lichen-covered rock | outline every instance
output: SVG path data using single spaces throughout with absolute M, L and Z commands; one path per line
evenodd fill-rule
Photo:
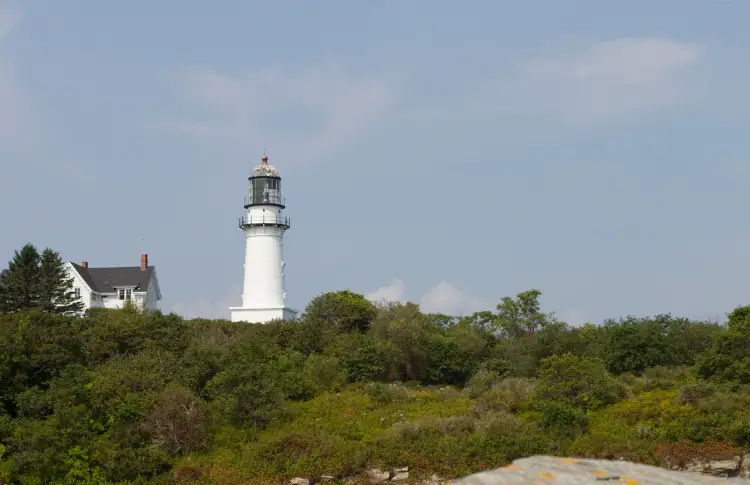
M 739 477 L 750 478 L 750 454 L 745 454 L 742 458 L 740 466 Z
M 377 468 L 375 468 L 367 471 L 366 475 L 369 481 L 373 483 L 377 483 L 387 481 L 390 479 L 391 475 L 389 471 L 383 471 Z
M 624 461 L 596 460 L 539 456 L 534 456 L 517 460 L 503 468 L 479 473 L 451 481 L 451 485 L 515 485 L 548 484 L 564 485 L 607 482 L 612 483 L 626 483 L 630 485 L 695 485 L 739 484 L 750 485 L 750 480 L 739 478 L 720 478 L 684 471 L 675 471 L 648 465 L 636 464 Z
M 727 477 L 740 476 L 742 458 L 738 456 L 731 459 L 705 461 L 699 461 L 691 462 L 685 465 L 684 470 L 687 471 L 701 473 L 721 477 Z M 675 467 L 674 469 L 679 469 L 681 468 Z

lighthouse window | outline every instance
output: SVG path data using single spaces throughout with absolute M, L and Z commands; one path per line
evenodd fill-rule
M 249 201 L 254 204 L 259 204 L 268 203 L 277 204 L 281 203 L 280 184 L 280 179 L 260 177 L 251 180 L 249 187 Z

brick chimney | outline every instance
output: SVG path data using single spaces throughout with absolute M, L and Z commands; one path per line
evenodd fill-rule
M 141 254 L 141 257 L 140 262 L 141 260 L 140 266 L 141 270 L 145 270 L 148 266 L 148 255 L 146 254 Z
M 88 263 L 87 261 L 83 261 L 81 264 L 81 267 L 85 269 L 89 268 L 88 267 Z

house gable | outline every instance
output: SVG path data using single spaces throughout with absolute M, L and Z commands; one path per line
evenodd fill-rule
M 162 295 L 155 268 L 154 267 L 150 282 L 149 287 L 153 287 L 155 292 L 155 297 L 157 301 L 162 299 Z
M 69 270 L 70 276 L 83 283 L 87 287 L 90 292 L 95 291 L 94 284 L 89 275 L 86 269 L 81 266 L 76 264 L 69 261 L 67 264 L 70 269 Z

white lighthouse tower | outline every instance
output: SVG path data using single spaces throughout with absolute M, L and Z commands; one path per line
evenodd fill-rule
M 239 226 L 244 232 L 245 242 L 244 284 L 241 307 L 230 307 L 231 321 L 240 322 L 262 323 L 275 319 L 293 319 L 298 312 L 286 306 L 285 279 L 285 263 L 283 259 L 283 235 L 290 227 L 290 219 L 283 216 L 282 212 L 285 207 L 285 200 L 281 194 L 281 179 L 276 169 L 268 163 L 268 157 L 264 155 L 261 163 L 254 168 L 249 179 L 249 191 L 245 203 L 246 215 L 240 218 Z

